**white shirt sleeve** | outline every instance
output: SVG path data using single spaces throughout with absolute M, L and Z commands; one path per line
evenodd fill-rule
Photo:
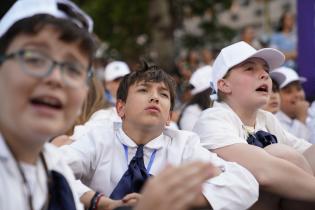
M 192 130 L 199 135 L 201 142 L 202 146 L 206 148 L 211 150 L 238 143 L 247 143 L 245 138 L 240 138 L 240 129 L 241 125 L 238 118 L 233 115 L 235 114 L 230 111 L 222 108 L 210 108 L 203 111 L 199 119 Z
M 103 126 L 102 129 L 97 126 L 91 128 L 93 128 L 95 132 L 91 130 L 85 133 L 85 135 L 80 135 L 73 143 L 69 145 L 65 145 L 60 148 L 67 163 L 73 171 L 76 178 L 82 180 L 82 181 L 91 180 L 94 173 L 97 168 L 98 163 L 100 158 L 102 158 L 102 154 L 106 154 L 105 148 L 106 149 L 110 147 L 105 145 L 108 142 L 102 138 L 96 138 L 96 136 L 103 136 L 99 133 L 106 130 L 106 127 Z M 80 181 L 75 184 L 77 194 L 80 196 L 91 189 L 83 185 Z M 110 132 L 107 133 L 110 135 Z
M 198 136 L 194 135 L 189 138 L 189 142 L 186 146 L 184 152 L 184 161 L 198 160 L 202 160 L 209 161 L 213 164 L 221 168 L 222 172 L 220 175 L 210 179 L 204 183 L 203 188 L 203 193 L 206 198 L 209 202 L 214 210 L 238 210 L 247 209 L 255 203 L 258 199 L 259 187 L 258 183 L 252 174 L 248 170 L 236 163 L 230 162 L 225 161 L 217 156 L 216 154 L 211 152 L 204 148 L 199 144 L 199 140 Z
M 277 137 L 278 143 L 282 143 L 292 147 L 293 148 L 302 153 L 312 145 L 307 141 L 305 139 L 299 138 L 290 133 L 284 129 L 282 124 L 279 121 L 273 114 L 266 112 L 265 113 L 266 121 L 266 125 L 269 132 L 273 134 Z
M 307 126 L 307 125 L 296 119 L 291 119 L 286 115 L 282 112 L 279 112 L 275 115 L 285 129 L 296 137 L 306 139 L 304 140 L 309 140 L 310 136 L 310 132 Z

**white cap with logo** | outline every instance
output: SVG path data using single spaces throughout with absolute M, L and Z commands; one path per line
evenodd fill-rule
M 13 24 L 20 20 L 40 14 L 47 14 L 58 18 L 62 18 L 69 19 L 81 28 L 86 28 L 90 33 L 93 29 L 93 22 L 91 18 L 84 12 L 72 2 L 67 0 L 17 0 L 13 5 L 8 11 L 2 18 L 0 22 L 0 37 L 4 35 Z
M 241 41 L 223 48 L 215 60 L 213 64 L 212 71 L 212 85 L 215 92 L 219 91 L 217 87 L 217 82 L 224 77 L 229 70 L 233 67 L 241 63 L 250 58 L 260 58 L 267 62 L 269 66 L 270 70 L 272 70 L 282 65 L 285 59 L 284 54 L 276 49 L 270 48 L 265 48 L 257 50 L 245 42 Z
M 281 89 L 293 82 L 298 81 L 302 83 L 308 80 L 304 77 L 299 77 L 295 70 L 292 69 L 287 67 L 281 67 L 274 70 L 270 73 L 270 77 L 276 81 L 279 85 L 280 90 Z
M 120 78 L 130 73 L 130 70 L 128 66 L 125 62 L 119 61 L 114 61 L 110 63 L 105 67 L 104 76 L 105 81 L 112 81 L 118 78 Z
M 192 75 L 189 81 L 190 84 L 194 86 L 195 87 L 191 90 L 191 94 L 194 95 L 199 93 L 211 87 L 210 84 L 210 82 L 212 78 L 212 67 L 209 65 L 207 65 L 197 69 Z

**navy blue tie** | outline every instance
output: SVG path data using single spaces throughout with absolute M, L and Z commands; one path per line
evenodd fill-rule
M 254 134 L 250 134 L 247 139 L 248 144 L 254 145 L 259 147 L 263 148 L 271 144 L 273 144 L 277 143 L 277 139 L 276 136 L 273 135 L 268 132 L 266 132 L 261 130 L 259 131 L 258 131 Z
M 139 145 L 137 149 L 136 153 L 132 160 L 130 162 L 127 171 L 125 172 L 110 196 L 111 199 L 121 199 L 126 195 L 134 192 L 139 193 L 145 182 L 150 176 L 147 171 L 144 164 L 143 155 L 143 145 Z
M 51 178 L 51 182 L 49 188 L 50 199 L 49 201 L 48 210 L 76 210 L 75 202 L 73 196 L 72 191 L 67 181 L 63 175 L 56 171 L 52 170 L 50 173 Z

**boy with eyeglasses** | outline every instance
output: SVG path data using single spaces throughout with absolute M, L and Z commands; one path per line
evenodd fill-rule
M 60 147 L 75 175 L 75 176 L 91 189 L 82 189 L 81 194 L 94 194 L 97 199 L 96 205 L 100 209 L 104 208 L 111 209 L 112 205 L 103 205 L 111 199 L 115 202 L 119 202 L 132 204 L 146 200 L 140 194 L 144 183 L 152 176 L 152 180 L 167 164 L 178 165 L 196 160 L 206 161 L 210 167 L 211 178 L 205 181 L 201 193 L 193 199 L 193 206 L 207 206 L 217 210 L 230 209 L 248 209 L 257 199 L 258 190 L 256 181 L 248 171 L 234 163 L 226 162 L 201 147 L 198 136 L 192 132 L 176 130 L 165 127 L 169 124 L 174 106 L 175 94 L 175 84 L 171 76 L 155 65 L 144 65 L 143 69 L 126 75 L 122 80 L 118 89 L 116 107 L 118 113 L 123 123 L 108 121 L 91 125 L 85 135 L 78 137 L 74 143 Z M 193 177 L 189 182 L 194 183 Z M 168 195 L 171 197 L 176 195 Z
M 1 100 L 0 109 L 0 209 L 37 210 L 43 209 L 56 210 L 63 209 L 72 210 L 83 209 L 74 190 L 73 182 L 74 178 L 71 170 L 63 160 L 62 155 L 56 148 L 46 142 L 51 137 L 62 134 L 73 124 L 80 110 L 88 90 L 87 82 L 91 73 L 91 64 L 95 46 L 91 35 L 92 21 L 86 14 L 70 1 L 54 0 L 18 0 L 0 20 L 0 96 Z

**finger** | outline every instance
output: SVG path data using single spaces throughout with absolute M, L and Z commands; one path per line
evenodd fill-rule
M 139 199 L 135 199 L 134 198 L 130 199 L 126 202 L 124 202 L 124 205 L 131 206 L 135 206 L 139 201 Z
M 141 194 L 137 193 L 129 193 L 131 194 L 126 194 L 128 195 L 124 196 L 122 200 L 124 201 L 122 202 L 126 202 L 131 199 L 140 199 L 141 198 Z

